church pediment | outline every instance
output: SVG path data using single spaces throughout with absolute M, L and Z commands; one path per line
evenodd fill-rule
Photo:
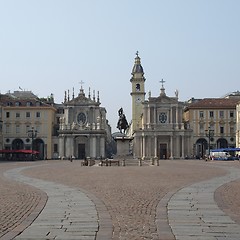
M 84 96 L 81 95 L 77 97 L 65 103 L 69 105 L 73 105 L 84 104 L 82 103 L 87 104 L 93 104 L 94 102 L 94 101 Z
M 165 96 L 160 96 L 156 98 L 151 98 L 150 97 L 149 102 L 160 103 L 176 103 L 178 102 L 176 98 L 172 98 Z
M 68 96 L 68 101 L 65 96 L 65 100 L 64 104 L 67 105 L 71 105 L 75 106 L 82 105 L 92 105 L 99 106 L 100 104 L 99 99 L 99 95 L 97 98 L 97 102 L 95 98 L 95 92 L 93 98 L 90 97 L 90 92 L 88 97 L 86 97 L 84 92 L 82 88 L 81 87 L 80 92 L 77 97 L 74 98 L 74 94 L 73 97 L 70 101 Z

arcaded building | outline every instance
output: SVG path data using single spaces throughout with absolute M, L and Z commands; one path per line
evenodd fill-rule
M 184 114 L 184 118 L 187 124 L 193 131 L 193 154 L 198 158 L 202 158 L 209 153 L 211 149 L 234 147 L 238 146 L 239 124 L 235 121 L 239 118 L 239 114 L 238 107 L 236 111 L 237 103 L 239 102 L 240 98 L 239 94 L 235 94 L 220 98 L 207 98 L 196 100 L 193 99 L 192 103 L 189 103 L 185 109 Z

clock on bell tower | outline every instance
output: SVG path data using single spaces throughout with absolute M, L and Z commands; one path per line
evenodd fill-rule
M 140 126 L 141 120 L 141 116 L 143 112 L 143 107 L 142 103 L 145 99 L 145 80 L 143 68 L 141 64 L 141 60 L 137 53 L 136 52 L 135 62 L 132 71 L 132 77 L 130 81 L 132 85 L 132 90 L 130 94 L 132 97 L 132 131 L 134 132 L 137 128 L 137 126 L 142 127 Z

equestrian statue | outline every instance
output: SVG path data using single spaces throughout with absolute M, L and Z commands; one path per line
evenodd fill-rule
M 119 132 L 122 133 L 122 129 L 124 134 L 125 134 L 126 130 L 129 126 L 125 115 L 123 112 L 123 108 L 121 107 L 118 111 L 119 119 L 117 124 L 117 128 L 121 131 Z

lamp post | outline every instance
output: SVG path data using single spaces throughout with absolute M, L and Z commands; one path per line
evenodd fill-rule
M 37 135 L 37 131 L 36 129 L 35 131 L 33 126 L 32 129 L 28 130 L 28 135 L 31 139 L 31 145 L 32 157 L 32 161 L 33 159 L 33 142 L 35 137 L 36 139 Z
M 207 127 L 209 128 L 206 130 L 205 129 L 206 137 L 208 137 L 208 158 L 210 155 L 210 143 L 211 139 L 214 135 L 214 130 L 211 129 L 211 127 Z

